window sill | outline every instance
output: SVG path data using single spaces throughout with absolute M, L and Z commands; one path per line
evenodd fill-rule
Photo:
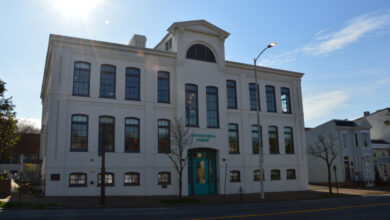
M 114 187 L 116 185 L 112 184 L 105 184 L 105 187 Z M 97 187 L 100 187 L 102 185 L 98 184 Z
M 70 152 L 88 152 L 87 148 L 86 150 L 80 149 L 79 149 L 70 149 Z
M 162 104 L 171 104 L 170 101 L 166 102 L 157 101 L 157 103 Z
M 73 188 L 74 187 L 87 187 L 87 184 L 82 184 L 84 185 L 70 185 L 68 186 Z
M 99 96 L 99 98 L 110 99 L 116 99 L 116 97 L 107 97 Z
M 123 152 L 128 153 L 140 153 L 140 150 L 136 151 L 137 150 L 126 150 Z
M 134 184 L 126 184 L 125 182 L 124 186 L 140 186 L 140 183 Z
M 125 98 L 126 101 L 137 101 L 138 102 L 142 100 L 140 99 L 135 99 Z
M 72 94 L 72 96 L 81 97 L 90 97 L 89 93 L 88 95 L 75 94 Z
M 241 153 L 239 152 L 229 152 L 229 154 L 234 154 L 239 155 Z
M 171 183 L 167 183 L 159 182 L 158 185 L 171 185 Z

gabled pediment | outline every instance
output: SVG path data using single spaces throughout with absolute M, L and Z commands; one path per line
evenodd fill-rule
M 358 123 L 361 128 L 371 129 L 370 128 L 372 127 L 370 123 L 365 119 L 364 119 Z
M 167 31 L 171 33 L 175 30 L 177 29 L 182 30 L 193 31 L 203 33 L 220 37 L 224 39 L 226 39 L 230 34 L 222 29 L 204 20 L 193 20 L 195 21 L 176 22 L 171 25 L 168 29 Z

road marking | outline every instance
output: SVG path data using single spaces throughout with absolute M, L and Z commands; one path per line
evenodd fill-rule
M 390 206 L 390 203 L 378 203 L 374 204 L 362 205 L 349 206 L 330 208 L 311 209 L 303 210 L 286 211 L 282 212 L 266 213 L 256 214 L 252 214 L 237 216 L 226 216 L 205 218 L 191 219 L 194 220 L 206 220 L 225 219 L 242 218 L 255 217 L 266 216 L 279 215 L 296 214 L 301 213 L 316 212 L 334 210 L 348 209 L 357 208 L 369 207 L 384 206 Z

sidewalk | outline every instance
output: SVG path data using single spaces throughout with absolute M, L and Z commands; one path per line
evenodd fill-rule
M 216 195 L 183 197 L 187 199 L 187 203 L 178 203 L 175 196 L 152 196 L 148 197 L 144 196 L 106 196 L 106 206 L 99 205 L 100 199 L 99 197 L 49 197 L 39 198 L 32 195 L 23 195 L 22 202 L 25 203 L 39 204 L 46 205 L 52 208 L 100 208 L 104 207 L 109 208 L 128 208 L 151 207 L 161 207 L 187 205 L 204 205 L 221 204 L 244 203 L 263 202 L 297 200 L 305 200 L 331 198 L 338 197 L 335 195 L 329 195 L 327 186 L 318 186 L 310 185 L 308 191 L 280 192 L 275 192 L 265 193 L 265 200 L 260 200 L 259 194 L 228 195 Z M 390 195 L 390 188 L 374 189 L 359 189 L 339 188 L 339 196 L 359 196 L 382 195 Z M 4 202 L 18 202 L 18 194 L 12 194 L 11 196 L 1 199 L 0 200 Z M 334 188 L 332 192 L 336 193 L 336 188 Z

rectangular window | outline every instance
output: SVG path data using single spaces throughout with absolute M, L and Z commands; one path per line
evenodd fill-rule
M 254 181 L 260 181 L 260 170 L 255 170 L 254 173 Z M 263 182 L 265 180 L 264 176 L 264 172 L 262 176 L 263 178 Z
M 105 184 L 103 185 L 108 186 L 114 186 L 114 174 L 112 173 L 106 172 L 105 175 Z M 98 182 L 97 186 L 100 186 L 101 182 L 101 173 L 99 173 L 98 176 Z
M 267 108 L 267 112 L 276 112 L 276 108 L 275 91 L 275 87 L 273 86 L 267 85 L 266 88 L 266 94 Z
M 343 140 L 344 148 L 348 148 L 347 137 L 346 133 L 344 132 L 342 133 L 343 137 Z
M 254 83 L 249 83 L 249 89 L 250 105 L 250 110 L 252 110 L 256 111 L 258 109 L 256 108 L 257 104 L 255 103 L 258 103 L 258 107 L 260 111 L 260 99 L 258 94 L 257 99 L 258 102 L 256 102 L 256 84 Z
M 359 146 L 358 139 L 358 134 L 356 133 L 354 134 L 355 140 L 355 147 L 358 147 Z
M 207 120 L 207 127 L 210 128 L 218 128 L 219 126 L 219 121 L 218 94 L 218 89 L 215 87 L 206 87 L 206 100 Z
M 262 139 L 261 136 L 262 132 L 261 131 L 261 126 L 260 129 L 260 138 L 259 140 L 259 135 L 258 126 L 257 125 L 253 125 L 251 126 L 252 142 L 252 150 L 253 154 L 258 154 L 259 152 L 260 143 L 262 143 Z
M 78 61 L 76 61 L 74 65 L 74 69 L 73 86 L 73 96 L 89 96 L 90 75 L 90 64 L 86 62 Z
M 238 125 L 236 124 L 229 124 L 228 127 L 229 145 L 229 153 L 232 154 L 238 154 L 239 152 L 239 146 L 238 129 Z
M 115 98 L 116 77 L 116 67 L 111 65 L 101 65 L 100 85 L 100 97 L 103 98 Z
M 126 118 L 125 121 L 125 152 L 140 152 L 140 126 L 139 119 L 137 118 Z
M 126 69 L 126 77 L 125 84 L 126 82 L 125 95 L 125 99 L 130 100 L 140 101 L 140 70 L 137 68 L 129 67 L 127 68 Z
M 69 186 L 74 187 L 83 187 L 87 186 L 87 174 L 83 173 L 71 173 L 69 176 Z
M 287 180 L 297 179 L 296 178 L 296 176 L 295 169 L 288 169 L 286 172 L 286 176 Z
M 232 80 L 228 80 L 226 81 L 227 91 L 227 108 L 232 109 L 237 109 L 237 98 L 236 85 L 236 81 Z
M 271 180 L 273 181 L 277 180 L 281 180 L 280 171 L 281 170 L 271 170 Z
M 170 172 L 159 172 L 158 175 L 158 185 L 167 185 L 171 184 L 171 176 Z
M 101 116 L 99 119 L 99 155 L 100 155 L 103 148 L 104 147 L 105 152 L 114 152 L 114 148 L 115 128 L 114 118 L 109 116 Z
M 362 139 L 363 145 L 364 147 L 368 147 L 368 143 L 369 139 L 368 133 L 362 133 Z
M 186 84 L 185 87 L 185 100 L 186 120 L 186 126 L 197 127 L 198 127 L 198 95 L 197 86 L 192 84 Z
M 129 172 L 124 174 L 124 185 L 129 186 L 140 185 L 140 177 L 139 173 L 133 172 Z
M 60 174 L 51 174 L 50 176 L 50 180 L 53 181 L 59 181 L 60 179 Z
M 71 151 L 87 151 L 88 149 L 88 116 L 82 115 L 72 115 L 71 132 Z
M 281 88 L 281 100 L 282 112 L 285 113 L 291 113 L 291 105 L 290 94 L 290 90 L 287 88 L 283 88 L 285 87 Z
M 232 170 L 234 171 L 230 171 L 230 182 L 240 182 L 240 171 L 236 170 Z
M 158 121 L 158 153 L 170 153 L 170 122 L 169 120 L 165 120 L 161 119 L 159 120 Z
M 170 101 L 170 82 L 169 73 L 167 72 L 158 71 L 158 102 L 161 103 L 169 103 Z
M 284 132 L 285 152 L 287 154 L 294 154 L 294 148 L 293 133 L 293 129 L 290 127 L 286 127 L 284 128 Z
M 279 154 L 278 136 L 278 130 L 276 126 L 270 126 L 268 130 L 269 138 L 269 150 L 270 154 Z

